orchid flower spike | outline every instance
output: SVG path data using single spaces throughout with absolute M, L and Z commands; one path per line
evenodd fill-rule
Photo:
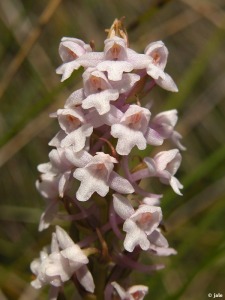
M 52 234 L 51 245 L 42 249 L 39 257 L 31 262 L 31 270 L 36 278 L 30 284 L 37 289 L 50 285 L 50 300 L 56 300 L 59 293 L 63 293 L 64 285 L 72 283 L 83 300 L 90 297 L 102 299 L 142 300 L 148 292 L 148 287 L 141 285 L 135 285 L 125 289 L 118 284 L 124 279 L 124 269 L 129 275 L 133 270 L 147 273 L 161 269 L 163 264 L 152 265 L 144 264 L 138 261 L 143 250 L 149 255 L 166 256 L 176 254 L 176 249 L 170 248 L 168 242 L 162 231 L 163 214 L 161 203 L 163 196 L 148 190 L 140 184 L 142 179 L 156 177 L 164 184 L 170 185 L 176 194 L 181 195 L 182 184 L 175 176 L 181 164 L 180 150 L 186 149 L 180 142 L 181 136 L 175 129 L 178 119 L 178 113 L 176 109 L 160 112 L 153 113 L 151 106 L 145 101 L 154 101 L 147 94 L 157 85 L 169 91 L 177 92 L 178 88 L 170 75 L 165 72 L 169 52 L 162 41 L 150 42 L 142 54 L 130 48 L 123 18 L 114 20 L 101 51 L 96 51 L 93 42 L 89 44 L 79 39 L 71 37 L 63 37 L 59 45 L 59 53 L 62 63 L 55 72 L 61 76 L 61 81 L 68 79 L 74 71 L 82 67 L 82 85 L 68 96 L 63 106 L 50 114 L 58 123 L 59 127 L 58 131 L 48 144 L 52 148 L 49 152 L 49 161 L 38 166 L 39 178 L 36 182 L 36 188 L 45 200 L 46 207 L 40 218 L 39 231 L 49 228 L 60 220 L 69 228 L 74 241 L 64 229 L 58 225 Z M 175 149 L 169 149 L 171 141 L 175 145 Z M 163 151 L 156 149 L 163 144 Z M 150 158 L 150 151 L 157 154 Z M 106 286 L 102 285 L 107 277 Z M 71 292 L 70 287 L 66 292 Z M 100 274 L 94 274 L 99 270 Z

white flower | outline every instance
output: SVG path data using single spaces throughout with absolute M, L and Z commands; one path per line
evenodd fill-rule
M 37 181 L 36 185 L 41 194 L 45 197 L 51 199 L 55 198 L 59 195 L 61 197 L 63 197 L 65 191 L 70 177 L 71 173 L 75 166 L 66 158 L 64 149 L 60 148 L 50 150 L 49 156 L 50 162 L 41 164 L 38 167 L 39 172 L 44 173 L 40 175 L 40 180 Z M 58 187 L 58 195 L 57 195 L 57 191 L 56 187 Z
M 144 161 L 145 162 L 147 166 L 149 171 L 149 175 L 152 176 L 159 177 L 160 181 L 165 184 L 170 184 L 176 194 L 182 195 L 180 191 L 183 187 L 179 180 L 174 176 L 178 169 L 180 165 L 182 159 L 178 149 L 171 149 L 173 150 L 163 151 L 156 154 L 154 158 L 145 158 Z
M 118 138 L 118 141 L 116 147 L 116 151 L 121 155 L 128 155 L 132 149 L 135 145 L 141 150 L 145 149 L 147 144 L 146 141 L 145 134 L 147 130 L 150 117 L 150 111 L 137 105 L 130 105 L 127 110 L 121 118 L 119 123 L 112 125 L 111 129 L 111 133 L 113 137 Z
M 88 139 L 91 135 L 93 131 L 93 127 L 91 124 L 87 123 L 86 123 L 76 129 L 68 134 L 61 140 L 60 147 L 65 148 L 72 146 L 74 152 L 78 152 L 84 149 L 88 140 Z
M 59 195 L 59 182 L 60 178 L 54 174 L 46 173 L 48 174 L 41 174 L 36 182 L 36 187 L 39 192 L 44 198 L 51 199 L 58 199 Z
M 67 108 L 56 110 L 58 111 L 50 116 L 54 117 L 58 117 L 59 124 L 62 130 L 58 132 L 56 136 L 50 141 L 49 145 L 57 147 L 66 148 L 72 146 L 74 152 L 78 152 L 82 150 L 85 146 L 89 136 L 93 133 L 93 126 L 86 121 L 84 113 L 81 107 L 68 106 Z
M 162 212 L 160 207 L 153 206 L 144 204 L 139 206 L 136 212 L 128 200 L 128 199 L 118 194 L 113 194 L 113 202 L 114 208 L 116 212 L 121 218 L 125 220 L 123 227 L 123 230 L 127 233 L 124 242 L 124 248 L 131 253 L 138 244 L 143 250 L 148 250 L 150 247 L 150 242 L 148 236 L 157 228 L 160 223 L 162 219 Z
M 33 273 L 37 276 L 35 280 L 31 282 L 32 286 L 36 288 L 40 288 L 45 285 L 49 284 L 56 287 L 62 286 L 64 282 L 68 281 L 74 273 L 78 280 L 83 287 L 89 292 L 93 293 L 95 288 L 93 279 L 91 274 L 85 265 L 88 263 L 88 259 L 84 252 L 73 241 L 69 236 L 61 227 L 57 226 L 56 229 L 56 233 L 53 233 L 51 246 L 50 253 L 45 250 L 41 251 L 39 259 L 34 260 L 31 264 L 31 269 Z
M 118 100 L 120 94 L 129 91 L 132 87 L 139 79 L 139 75 L 133 74 L 124 74 L 120 82 L 115 82 L 108 79 L 104 73 L 100 71 L 95 68 L 88 68 L 83 74 L 83 80 L 84 88 L 76 91 L 70 95 L 71 96 L 67 99 L 65 107 L 70 108 L 80 105 L 86 110 L 91 108 L 95 108 L 101 116 L 107 113 L 110 109 L 110 102 Z
M 123 115 L 122 111 L 117 108 L 113 105 L 110 105 L 110 110 L 106 113 L 100 116 L 96 109 L 90 109 L 87 114 L 86 117 L 86 118 L 90 124 L 91 123 L 94 128 L 97 128 L 103 125 L 108 125 L 110 126 L 114 124 L 119 122 L 119 121 Z
M 134 69 L 144 69 L 148 64 L 150 60 L 148 56 L 141 54 L 136 53 L 134 50 L 128 48 L 125 40 L 122 38 L 116 36 L 105 40 L 104 61 L 100 62 L 97 67 L 100 71 L 104 71 L 108 73 L 108 78 L 113 81 L 117 81 L 121 80 L 124 72 L 130 72 Z
M 118 294 L 121 300 L 143 300 L 145 296 L 148 292 L 148 287 L 143 285 L 136 285 L 132 286 L 125 291 L 117 282 L 113 282 L 110 284 L 114 287 Z
M 72 146 L 64 149 L 62 148 L 52 149 L 49 155 L 50 162 L 41 164 L 38 166 L 38 170 L 42 173 L 39 178 L 36 182 L 36 187 L 42 196 L 47 199 L 47 204 L 44 212 L 42 213 L 39 224 L 39 231 L 48 228 L 56 214 L 58 210 L 59 202 L 59 197 L 63 197 L 67 190 L 69 181 L 71 176 L 71 172 L 77 167 L 83 167 L 90 161 L 92 157 L 87 151 L 83 150 L 78 152 L 74 152 Z
M 74 70 L 78 69 L 81 65 L 77 60 L 77 58 L 83 56 L 85 53 L 93 51 L 92 50 L 90 46 L 91 45 L 86 44 L 81 40 L 76 38 L 64 37 L 64 39 L 63 37 L 59 46 L 59 54 L 61 58 L 64 63 L 59 67 L 57 68 L 56 73 L 58 74 L 62 74 L 62 80 L 60 81 L 63 81 L 70 77 L 70 76 Z
M 174 130 L 174 126 L 176 125 L 178 118 L 177 114 L 177 110 L 173 109 L 174 110 L 165 111 L 158 114 L 150 121 L 149 127 L 146 135 L 146 139 L 149 144 L 157 146 L 162 144 L 164 140 L 170 138 L 175 144 L 178 147 L 182 150 L 185 150 L 185 146 L 184 148 L 178 140 L 182 137 L 179 133 Z
M 80 126 L 85 123 L 85 117 L 81 107 L 73 107 L 75 108 L 70 108 L 58 109 L 56 113 L 55 112 L 54 117 L 58 117 L 58 121 L 61 128 L 67 134 L 74 131 L 75 130 Z
M 109 81 L 106 77 L 104 73 L 92 68 L 88 68 L 84 73 L 83 75 L 84 85 L 84 93 L 86 97 L 85 98 L 82 102 L 82 106 L 84 109 L 88 109 L 94 107 L 95 107 L 99 114 L 102 115 L 109 111 L 110 109 L 110 102 L 113 101 L 117 100 L 119 96 L 119 92 L 118 90 L 113 88 Z
M 133 193 L 134 190 L 130 183 L 124 178 L 119 175 L 113 171 L 114 163 L 117 163 L 117 160 L 109 155 L 104 153 L 98 152 L 90 161 L 86 166 L 81 168 L 77 168 L 74 173 L 74 177 L 81 182 L 80 186 L 76 194 L 77 199 L 80 201 L 87 201 L 91 197 L 94 192 L 97 192 L 100 196 L 104 197 L 108 192 L 110 187 L 118 192 L 123 193 Z
M 172 78 L 166 73 L 164 71 L 167 61 L 168 54 L 168 50 L 167 49 L 162 41 L 159 41 L 151 43 L 146 47 L 145 52 L 145 54 L 151 57 L 151 61 L 149 64 L 146 69 L 148 74 L 149 75 L 153 78 L 158 85 L 165 89 L 173 92 L 177 92 L 178 90 L 176 85 Z
M 64 272 L 59 273 L 61 274 L 57 274 L 51 275 L 47 272 L 51 269 L 51 265 L 55 264 L 54 263 L 50 258 L 50 254 L 54 254 L 58 255 L 59 254 L 59 248 L 55 233 L 53 233 L 50 251 L 49 252 L 47 248 L 44 248 L 40 253 L 40 258 L 34 260 L 31 264 L 31 271 L 36 275 L 36 279 L 31 282 L 31 285 L 35 288 L 40 288 L 47 284 L 51 284 L 53 286 L 57 287 L 61 286 L 63 281 L 62 279 L 68 278 L 67 274 Z M 59 255 L 56 260 L 59 262 Z
M 106 39 L 105 42 L 105 47 L 104 51 L 105 55 L 105 60 L 102 62 L 98 64 L 97 68 L 101 71 L 106 71 L 108 74 L 108 78 L 111 80 L 117 81 L 122 79 L 122 76 L 123 72 L 131 72 L 133 69 L 133 64 L 127 61 L 127 57 L 126 48 L 127 48 L 125 40 L 121 38 L 117 37 L 112 37 L 114 38 Z

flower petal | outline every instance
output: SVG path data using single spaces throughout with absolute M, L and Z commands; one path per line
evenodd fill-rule
M 158 172 L 159 171 L 166 169 L 168 164 L 170 164 L 171 174 L 174 175 L 179 167 L 179 166 L 181 162 L 181 156 L 178 149 L 173 149 L 166 151 L 162 151 L 155 155 L 154 160 L 156 164 Z M 173 164 L 170 163 L 173 162 Z
M 178 90 L 177 86 L 174 81 L 169 74 L 165 73 L 162 75 L 164 76 L 160 75 L 158 79 L 155 79 L 156 83 L 161 87 L 166 90 L 173 92 L 178 92 Z
M 177 194 L 182 196 L 182 193 L 180 191 L 181 188 L 182 190 L 183 186 L 176 177 L 172 176 L 169 182 L 171 186 L 175 193 L 177 193 Z
M 123 197 L 123 196 L 118 194 L 114 194 L 113 197 L 113 205 L 114 209 L 119 216 L 123 219 L 125 220 L 131 216 L 134 212 L 134 209 L 127 198 Z
M 148 144 L 155 146 L 157 146 L 162 145 L 164 140 L 162 136 L 159 133 L 159 132 L 154 129 L 150 127 L 149 127 L 146 132 L 145 135 L 146 140 Z
M 85 146 L 86 138 L 90 136 L 91 135 L 93 131 L 93 127 L 89 124 L 85 124 L 80 127 L 67 135 L 61 142 L 61 147 L 66 148 L 70 146 L 73 146 L 73 150 L 74 152 L 78 152 L 84 148 Z
M 74 165 L 76 167 L 83 167 L 88 164 L 91 160 L 93 158 L 91 154 L 84 150 L 78 151 L 80 152 L 75 152 L 73 149 L 73 147 L 68 147 L 66 148 L 65 149 L 65 155 L 68 161 L 70 161 L 72 165 Z
M 155 244 L 154 245 L 159 247 L 163 247 L 165 248 L 169 246 L 167 241 L 166 239 L 161 233 L 159 229 L 157 229 L 153 231 L 148 237 L 149 240 L 151 244 Z
M 127 219 L 124 224 L 123 226 L 123 230 L 126 232 L 127 232 L 124 242 L 124 248 L 131 253 L 138 244 L 143 250 L 148 250 L 150 246 L 150 243 L 148 239 L 147 240 L 147 235 L 137 226 L 135 222 L 130 219 Z
M 142 132 L 131 128 L 125 125 L 121 124 L 113 124 L 111 128 L 111 135 L 116 138 L 118 138 L 118 139 L 116 147 L 116 151 L 121 155 L 128 155 L 132 149 L 135 145 L 139 148 L 137 149 L 144 150 L 146 147 L 146 140 Z
M 102 62 L 97 65 L 98 70 L 107 72 L 109 80 L 116 81 L 118 81 L 122 79 L 123 72 L 131 72 L 133 69 L 133 65 L 130 63 L 126 61 L 117 61 L 107 60 Z
M 84 93 L 84 91 L 82 87 L 81 89 L 79 89 L 74 92 L 70 95 L 66 101 L 66 102 L 64 107 L 67 108 L 72 108 L 76 106 L 81 104 L 83 99 L 85 98 Z
M 38 230 L 41 231 L 48 228 L 49 227 L 57 212 L 58 211 L 59 201 L 55 200 L 50 200 L 50 201 L 46 208 L 45 207 L 45 211 L 42 213 L 40 218 Z
M 138 80 L 139 82 L 140 76 L 136 74 L 131 74 L 127 73 L 129 74 L 123 74 L 122 79 L 121 81 L 112 81 L 111 83 L 113 87 L 114 88 L 120 91 L 118 92 L 120 93 L 124 93 L 130 90 L 134 85 Z
M 148 168 L 150 175 L 153 176 L 156 174 L 157 168 L 156 164 L 154 160 L 155 159 L 153 159 L 149 157 L 145 157 L 144 160 L 144 161 Z
M 77 278 L 80 283 L 84 288 L 87 291 L 91 293 L 93 293 L 95 289 L 95 285 L 93 279 L 93 278 L 90 272 L 87 268 L 86 266 L 83 266 L 77 270 L 76 273 Z
M 104 197 L 108 192 L 109 191 L 109 187 L 105 180 L 105 178 L 97 177 L 97 175 L 92 175 L 87 169 L 83 168 L 77 168 L 74 173 L 74 177 L 80 181 L 81 181 L 81 183 L 76 193 L 76 196 L 79 201 L 86 201 L 91 197 L 94 192 L 97 192 L 100 196 Z
M 61 176 L 59 181 L 59 185 L 58 190 L 59 188 L 59 196 L 62 198 L 64 195 L 64 193 L 68 185 L 70 176 L 71 175 L 71 171 L 66 171 L 68 172 L 64 172 Z
M 88 109 L 93 107 L 97 110 L 100 115 L 102 115 L 106 113 L 110 110 L 110 101 L 114 101 L 118 99 L 119 95 L 118 91 L 117 90 L 109 89 L 98 93 L 89 95 L 86 99 L 84 99 L 82 103 L 82 107 L 85 109 Z
M 70 262 L 70 266 L 72 267 L 73 271 L 75 271 L 79 269 L 83 264 L 87 264 L 89 260 L 88 259 L 86 255 L 83 252 L 78 245 L 74 244 L 71 246 L 66 248 L 59 253 L 61 253 L 63 257 L 67 258 Z
M 59 226 L 57 224 L 56 229 L 56 235 L 59 245 L 61 249 L 67 249 L 65 248 L 70 247 L 74 245 L 74 242 L 73 241 L 64 229 L 63 229 Z
M 134 188 L 133 187 L 128 180 L 122 177 L 118 174 L 116 172 L 112 171 L 110 175 L 108 183 L 110 187 L 116 191 L 116 192 L 124 194 L 129 194 L 134 192 Z
M 61 82 L 62 82 L 69 78 L 73 72 L 75 70 L 79 69 L 80 65 L 81 66 L 77 60 L 69 62 L 63 64 L 56 69 L 56 73 L 60 75 L 62 75 Z

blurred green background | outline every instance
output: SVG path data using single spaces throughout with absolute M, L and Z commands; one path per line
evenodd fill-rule
M 225 298 L 225 120 L 225 0 L 141 0 L 137 1 L 131 0 L 51 0 L 47 1 L 13 0 L 0 0 L 0 58 L 1 62 L 0 77 L 0 165 L 1 169 L 0 178 L 0 233 L 0 299 L 47 299 L 47 290 L 37 291 L 30 287 L 31 274 L 29 267 L 31 260 L 38 256 L 41 248 L 50 239 L 51 229 L 38 233 L 37 229 L 40 215 L 45 205 L 35 188 L 35 181 L 38 175 L 36 168 L 37 164 L 48 161 L 48 142 L 58 130 L 57 123 L 48 117 L 49 113 L 61 107 L 68 95 L 81 85 L 80 72 L 75 72 L 71 79 L 62 84 L 59 77 L 55 74 L 55 68 L 62 63 L 58 55 L 58 45 L 62 36 L 76 37 L 86 41 L 95 40 L 96 50 L 101 50 L 106 36 L 104 30 L 110 27 L 115 18 L 125 16 L 131 47 L 141 53 L 149 42 L 163 40 L 169 50 L 169 59 L 166 71 L 173 77 L 179 88 L 179 94 L 173 94 L 156 87 L 149 97 L 155 101 L 158 109 L 178 108 L 180 120 L 176 129 L 183 134 L 183 142 L 187 149 L 183 154 L 182 166 L 177 176 L 184 185 L 183 197 L 176 196 L 169 188 L 165 190 L 163 207 L 167 238 L 171 247 L 177 248 L 178 256 L 157 259 L 165 264 L 167 268 L 152 275 L 135 274 L 136 283 L 149 285 L 149 294 L 145 299 L 162 300 L 166 299 L 197 300 L 209 299 L 208 293 L 221 293 Z

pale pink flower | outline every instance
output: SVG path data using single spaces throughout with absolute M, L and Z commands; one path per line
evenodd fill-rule
M 94 107 L 100 115 L 107 113 L 110 109 L 110 102 L 118 100 L 120 94 L 129 91 L 133 86 L 139 79 L 139 76 L 135 74 L 123 74 L 121 81 L 115 82 L 108 79 L 104 73 L 100 71 L 95 68 L 88 68 L 83 74 L 83 80 L 84 88 L 78 90 L 72 93 L 68 99 L 67 99 L 65 107 L 67 108 L 71 108 L 75 106 L 80 105 L 86 110 Z
M 70 177 L 72 170 L 76 167 L 66 158 L 64 149 L 60 148 L 50 150 L 49 156 L 50 162 L 41 164 L 38 167 L 39 172 L 41 172 L 40 180 L 37 181 L 37 187 L 41 194 L 46 198 L 56 198 L 57 194 L 56 193 L 56 187 L 58 187 L 58 195 L 62 198 L 66 189 L 68 181 Z
M 103 125 L 108 125 L 110 126 L 114 124 L 119 122 L 123 115 L 123 112 L 119 109 L 114 106 L 115 105 L 110 105 L 110 108 L 108 112 L 102 115 L 99 115 L 99 114 L 95 108 L 91 109 L 89 109 L 86 115 L 86 120 L 95 128 L 97 128 Z
M 93 51 L 92 50 L 90 46 L 91 45 L 86 44 L 81 40 L 76 38 L 64 37 L 64 39 L 63 37 L 59 46 L 59 54 L 61 58 L 64 63 L 59 67 L 57 68 L 56 73 L 62 75 L 62 80 L 60 81 L 63 81 L 70 77 L 70 76 L 74 70 L 78 69 L 81 65 L 77 60 L 77 58 L 83 56 L 85 53 Z
M 111 132 L 112 136 L 118 139 L 116 147 L 116 151 L 121 155 L 128 155 L 134 146 L 137 146 L 139 150 L 144 150 L 147 145 L 145 134 L 147 131 L 151 113 L 148 109 L 141 107 L 137 105 L 130 105 L 126 112 L 122 116 L 119 123 L 113 124 L 111 128 Z
M 59 183 L 60 177 L 52 173 L 47 173 L 45 174 L 41 174 L 35 184 L 37 189 L 42 196 L 47 199 L 58 199 L 59 195 Z
M 64 282 L 68 281 L 74 273 L 78 280 L 83 287 L 89 292 L 93 293 L 95 288 L 93 279 L 91 274 L 85 265 L 89 262 L 87 257 L 83 251 L 73 241 L 69 236 L 61 227 L 57 226 L 56 229 L 56 233 L 53 233 L 51 246 L 50 253 L 47 252 L 47 250 L 42 251 L 39 259 L 34 260 L 31 264 L 31 269 L 33 273 L 37 276 L 35 280 L 31 282 L 32 286 L 36 288 L 40 288 L 45 285 L 49 284 L 55 287 L 62 286 Z
M 112 86 L 107 78 L 104 73 L 92 68 L 88 68 L 84 73 L 83 75 L 84 85 L 84 91 L 85 97 L 83 101 L 82 102 L 82 106 L 84 109 L 88 109 L 93 107 L 97 110 L 100 115 L 104 114 L 110 110 L 110 102 L 113 101 L 117 100 L 119 96 L 119 91 Z
M 65 151 L 63 148 L 52 149 L 49 155 L 50 162 L 41 164 L 38 167 L 38 171 L 42 173 L 39 178 L 36 182 L 36 187 L 42 196 L 47 199 L 46 207 L 40 218 L 39 227 L 39 232 L 49 227 L 51 222 L 55 216 L 58 210 L 59 202 L 59 197 L 63 197 L 68 185 L 72 172 L 76 166 L 81 166 L 81 156 L 80 152 L 75 165 L 74 163 L 75 161 L 72 162 L 66 158 L 66 152 L 71 151 L 68 149 Z
M 93 293 L 95 288 L 94 282 L 91 274 L 86 265 L 89 261 L 86 255 L 78 245 L 73 242 L 73 241 L 67 233 L 60 226 L 56 226 L 56 234 L 59 246 L 62 250 L 60 252 L 63 257 L 67 260 L 69 265 L 69 269 L 66 271 L 71 274 L 70 277 L 75 273 L 77 278 L 80 283 L 85 289 L 87 291 Z M 51 273 L 54 273 L 53 269 Z
M 106 39 L 105 42 L 105 47 L 104 52 L 105 56 L 105 60 L 97 65 L 97 67 L 100 71 L 104 71 L 108 73 L 108 78 L 111 80 L 117 81 L 122 79 L 122 74 L 125 72 L 130 72 L 134 69 L 132 63 L 128 62 L 127 59 L 127 55 L 126 50 L 127 46 L 125 40 L 121 38 L 117 37 L 112 37 L 114 38 Z
M 60 147 L 65 148 L 67 148 L 71 146 L 74 152 L 78 152 L 84 149 L 89 141 L 89 137 L 90 137 L 93 131 L 93 127 L 91 124 L 87 123 L 85 123 L 73 131 L 68 134 L 61 140 Z
M 64 132 L 58 132 L 56 136 L 50 141 L 49 145 L 53 146 L 58 147 L 66 148 L 72 146 L 74 151 L 74 152 L 80 152 L 85 147 L 89 137 L 93 131 L 93 126 L 85 120 L 85 115 L 83 109 L 79 106 L 67 106 L 63 109 L 58 109 L 56 113 L 51 114 L 51 117 L 58 117 L 58 121 L 61 128 Z
M 39 230 L 47 229 L 55 216 L 70 221 L 74 226 L 83 227 L 81 234 L 82 239 L 77 245 L 64 230 L 58 226 L 52 236 L 51 246 L 42 250 L 39 258 L 31 262 L 31 269 L 37 278 L 30 283 L 37 289 L 50 284 L 50 300 L 56 300 L 65 283 L 70 280 L 77 286 L 82 298 L 85 289 L 88 293 L 94 293 L 95 287 L 94 280 L 87 266 L 89 262 L 88 257 L 91 253 L 101 253 L 100 249 L 92 248 L 80 249 L 93 244 L 102 244 L 101 235 L 115 233 L 115 238 L 124 239 L 122 249 L 114 238 L 108 245 L 108 255 L 114 261 L 113 265 L 109 264 L 107 271 L 108 277 L 104 293 L 106 299 L 116 298 L 123 300 L 143 300 L 148 292 L 148 287 L 141 285 L 134 285 L 126 290 L 113 280 L 119 279 L 120 271 L 124 268 L 148 273 L 162 268 L 162 265 L 147 266 L 137 261 L 142 249 L 149 255 L 168 256 L 176 253 L 161 232 L 162 212 L 160 205 L 162 195 L 152 194 L 139 186 L 139 179 L 157 177 L 162 183 L 169 184 L 177 194 L 181 194 L 180 189 L 183 187 L 175 176 L 181 162 L 181 156 L 178 149 L 160 152 L 152 158 L 148 157 L 141 164 L 129 166 L 133 155 L 128 156 L 134 147 L 144 151 L 148 145 L 159 146 L 168 138 L 180 149 L 185 150 L 180 141 L 181 136 L 174 128 L 178 119 L 176 110 L 163 111 L 152 118 L 150 110 L 135 104 L 135 98 L 150 90 L 157 84 L 167 90 L 175 92 L 178 90 L 172 78 L 165 71 L 169 52 L 162 41 L 151 43 L 146 47 L 144 55 L 129 48 L 127 35 L 120 20 L 115 20 L 104 43 L 104 52 L 94 52 L 94 43 L 87 44 L 79 39 L 66 37 L 61 40 L 59 47 L 59 54 L 63 62 L 55 72 L 62 75 L 61 82 L 70 77 L 74 70 L 83 67 L 83 86 L 69 96 L 63 108 L 50 115 L 58 119 L 60 130 L 48 144 L 55 147 L 49 154 L 49 162 L 37 166 L 41 174 L 35 185 L 47 202 L 46 208 L 40 219 Z M 113 199 L 103 210 L 97 201 L 99 197 L 107 199 L 113 194 Z M 56 213 L 60 204 L 64 206 L 69 215 Z M 96 234 L 93 230 L 97 225 L 100 230 Z M 99 255 L 93 261 L 93 266 L 100 257 Z M 91 199 L 89 204 L 79 203 Z M 125 233 L 120 232 L 121 223 Z M 77 224 L 76 220 L 85 220 Z M 108 214 L 109 220 L 105 219 Z
M 124 248 L 131 253 L 138 244 L 143 250 L 148 250 L 150 247 L 150 242 L 148 237 L 159 225 L 162 219 L 162 212 L 160 207 L 153 206 L 144 204 L 140 205 L 136 212 L 128 199 L 118 194 L 113 194 L 113 202 L 114 208 L 116 212 L 121 218 L 125 220 L 123 227 L 123 230 L 127 233 L 124 242 Z
M 182 195 L 180 191 L 183 187 L 181 183 L 179 181 L 174 175 L 175 175 L 180 165 L 182 157 L 181 156 L 178 149 L 171 149 L 173 150 L 164 151 L 160 152 L 154 156 L 154 158 L 145 157 L 144 161 L 148 168 L 150 176 L 159 177 L 160 181 L 165 184 L 170 184 L 176 194 Z
M 144 69 L 149 62 L 149 57 L 145 55 L 136 53 L 134 50 L 128 48 L 125 40 L 119 37 L 115 36 L 116 37 L 110 38 L 105 40 L 104 57 L 104 61 L 100 62 L 97 66 L 98 70 L 107 72 L 109 80 L 118 81 L 122 79 L 122 74 L 125 72 L 130 72 L 134 69 Z
M 85 118 L 84 113 L 81 107 L 72 107 L 74 108 L 70 108 L 58 109 L 56 113 L 52 114 L 51 113 L 51 117 L 57 117 L 60 126 L 63 131 L 68 134 L 72 132 L 78 128 L 80 126 L 85 123 Z
M 163 42 L 162 41 L 159 41 L 151 43 L 146 47 L 145 52 L 145 54 L 149 56 L 151 58 L 151 62 L 148 65 L 146 69 L 147 73 L 152 77 L 159 86 L 165 89 L 173 92 L 177 92 L 178 90 L 176 85 L 172 78 L 166 73 L 164 71 L 167 61 L 168 55 L 168 51 Z
M 38 190 L 41 194 L 47 200 L 45 211 L 41 215 L 39 225 L 39 232 L 47 228 L 48 228 L 57 213 L 59 204 L 59 197 L 63 197 L 68 184 L 69 178 L 70 180 L 71 171 L 77 167 L 84 167 L 87 163 L 91 161 L 92 157 L 87 151 L 82 150 L 75 153 L 71 147 L 65 148 L 67 149 L 58 148 L 51 151 L 49 155 L 52 162 L 39 165 L 39 171 L 47 173 L 41 173 L 39 180 L 36 181 L 36 186 Z
M 110 284 L 114 287 L 118 294 L 121 300 L 143 300 L 145 296 L 148 292 L 148 287 L 143 285 L 136 285 L 132 286 L 126 290 L 120 286 L 117 282 L 113 282 Z
M 66 148 L 71 146 L 73 148 L 74 152 L 78 152 L 85 148 L 88 142 L 88 138 L 89 138 L 93 131 L 93 126 L 89 123 L 88 123 L 86 119 L 82 108 L 80 107 L 67 107 L 69 108 L 60 109 L 55 113 L 50 115 L 53 117 L 58 117 L 59 124 L 62 130 L 58 132 L 54 138 L 50 141 L 49 145 L 57 147 Z
M 174 129 L 178 119 L 177 112 L 178 111 L 174 109 L 168 111 L 162 112 L 158 114 L 153 118 L 151 119 L 146 137 L 147 142 L 151 145 L 156 145 L 154 146 L 162 145 L 163 141 L 166 139 L 171 139 L 175 144 L 178 147 L 182 150 L 185 150 L 185 147 L 180 144 L 179 140 L 182 136 L 177 132 Z
M 109 191 L 110 187 L 116 191 L 122 193 L 133 193 L 134 190 L 130 182 L 113 171 L 114 163 L 117 163 L 117 160 L 109 155 L 101 152 L 98 152 L 85 167 L 81 168 L 77 168 L 74 173 L 74 177 L 81 182 L 80 186 L 76 193 L 76 196 L 79 201 L 87 201 L 91 197 L 94 192 L 97 192 L 100 196 L 104 197 Z
M 49 250 L 46 246 L 40 253 L 40 258 L 33 260 L 30 267 L 31 267 L 31 271 L 36 275 L 36 279 L 31 282 L 31 284 L 34 288 L 38 289 L 42 287 L 47 284 L 51 284 L 52 286 L 57 287 L 61 286 L 63 282 L 69 279 L 67 274 L 64 272 L 59 273 L 61 274 L 56 274 L 52 275 L 48 274 L 48 271 L 53 263 L 51 259 L 50 258 L 50 254 L 59 254 L 59 248 L 55 233 L 53 233 L 52 238 L 51 247 Z

